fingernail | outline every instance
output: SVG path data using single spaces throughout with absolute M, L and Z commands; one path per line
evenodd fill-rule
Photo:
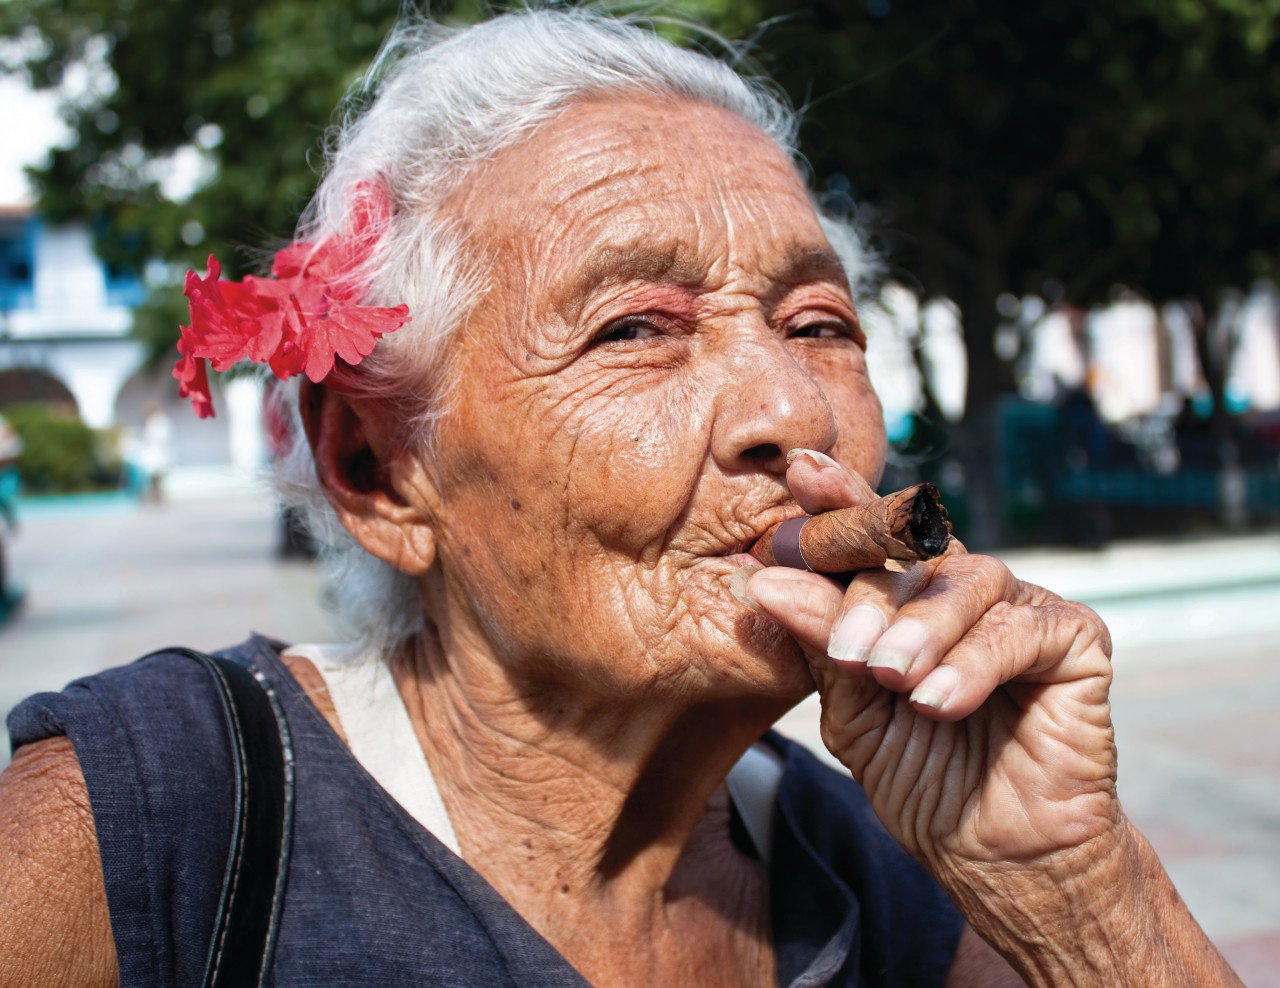
M 934 669 L 912 692 L 910 698 L 911 702 L 941 710 L 958 685 L 959 675 L 955 668 L 949 665 L 941 665 Z
M 826 454 L 819 451 L 806 448 L 793 448 L 787 453 L 786 458 L 788 465 L 792 464 L 800 455 L 805 455 L 811 458 L 819 468 L 830 467 L 838 467 L 839 465 L 835 460 Z
M 904 618 L 894 623 L 879 639 L 871 650 L 868 659 L 868 665 L 872 667 L 890 669 L 902 675 L 907 673 L 911 665 L 927 643 L 928 635 L 928 628 L 919 621 L 909 618 Z
M 734 571 L 727 577 L 727 585 L 730 592 L 735 598 L 745 605 L 755 610 L 760 611 L 760 605 L 749 593 L 747 589 L 751 576 L 764 567 L 748 564 Z
M 854 607 L 838 621 L 831 634 L 827 650 L 829 656 L 835 660 L 849 662 L 866 662 L 870 648 L 885 630 L 887 621 L 881 611 L 873 606 L 862 604 Z

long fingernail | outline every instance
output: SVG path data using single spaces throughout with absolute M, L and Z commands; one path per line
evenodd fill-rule
M 819 468 L 830 467 L 838 467 L 839 465 L 835 460 L 826 454 L 816 450 L 805 448 L 793 448 L 787 453 L 786 458 L 788 465 L 792 463 L 799 457 L 803 455 L 810 457 Z
M 931 671 L 912 692 L 910 698 L 911 702 L 936 709 L 941 710 L 954 692 L 959 680 L 959 674 L 953 666 L 941 665 Z
M 862 604 L 854 607 L 838 621 L 831 634 L 827 649 L 828 655 L 835 660 L 848 662 L 867 662 L 869 649 L 886 629 L 886 619 L 879 609 L 870 605 Z
M 747 564 L 734 571 L 727 579 L 727 585 L 730 592 L 735 598 L 745 605 L 755 610 L 760 611 L 760 605 L 748 592 L 747 586 L 752 575 L 764 567 L 751 564 Z
M 906 675 L 909 669 L 928 641 L 928 628 L 921 622 L 908 617 L 895 622 L 879 639 L 871 650 L 867 662 L 870 667 L 890 669 L 902 675 Z

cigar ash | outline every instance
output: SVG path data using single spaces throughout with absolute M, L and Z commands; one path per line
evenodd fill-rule
M 942 554 L 949 544 L 951 536 L 951 527 L 947 520 L 946 510 L 937 497 L 937 490 L 931 485 L 921 485 L 913 500 L 908 528 L 911 539 L 919 549 L 923 558 L 932 558 Z

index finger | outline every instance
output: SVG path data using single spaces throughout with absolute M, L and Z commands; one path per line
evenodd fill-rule
M 843 599 L 840 615 L 832 625 L 826 651 L 829 657 L 840 662 L 864 664 L 870 650 L 905 603 L 914 597 L 930 583 L 933 568 L 927 561 L 892 569 L 875 569 L 859 572 L 850 583 Z
M 871 648 L 896 617 L 899 610 L 928 587 L 943 559 L 967 553 L 965 546 L 953 538 L 942 556 L 933 559 L 909 562 L 889 560 L 884 567 L 860 571 L 848 585 L 839 616 L 832 627 L 827 652 L 830 657 L 841 662 L 865 663 Z
M 826 454 L 816 450 L 796 448 L 787 453 L 788 467 L 785 480 L 792 495 L 808 515 L 868 502 L 876 497 L 874 490 L 861 475 L 843 466 Z

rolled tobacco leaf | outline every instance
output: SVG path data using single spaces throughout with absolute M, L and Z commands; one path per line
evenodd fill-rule
M 824 573 L 843 573 L 883 566 L 888 559 L 921 560 L 936 557 L 945 551 L 951 539 L 951 526 L 934 484 L 922 483 L 860 505 L 787 520 L 767 530 L 748 551 L 765 565 L 780 565 Z

